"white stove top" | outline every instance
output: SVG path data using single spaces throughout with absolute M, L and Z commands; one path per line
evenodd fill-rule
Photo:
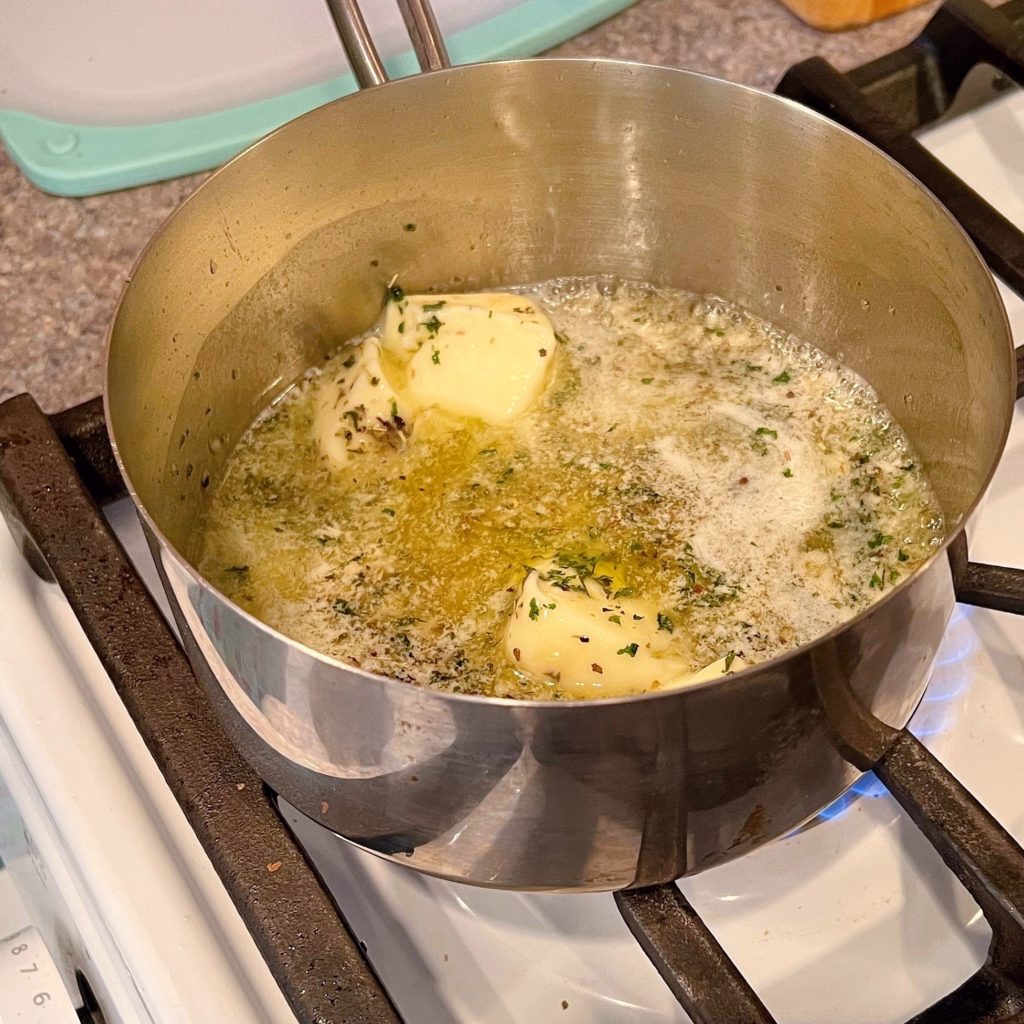
M 0 938 L 20 924 L 3 887 L 13 872 L 28 910 L 56 901 L 64 910 L 41 921 L 33 916 L 60 965 L 86 957 L 109 1022 L 294 1021 L 281 995 L 58 590 L 34 578 L 5 530 L 0 532 L 0 776 L 11 793 L 0 807 L 0 843 L 13 865 L 0 875 Z M 826 1021 L 866 1024 L 902 1021 L 954 988 L 983 962 L 990 933 L 976 906 L 888 794 L 869 781 L 814 826 L 680 885 L 780 1024 Z M 352 849 L 286 808 L 287 816 L 345 911 L 346 919 L 408 1024 L 516 1024 L 553 1020 L 609 1024 L 687 1019 L 625 927 L 609 894 L 541 895 L 489 891 L 427 878 Z M 1017 782 L 1024 767 L 1024 617 L 958 607 L 912 728 L 1018 840 L 1024 842 L 1024 812 Z M 1024 226 L 1024 94 L 1014 93 L 979 112 L 926 133 L 926 144 L 1016 222 Z M 1024 567 L 1024 409 L 1018 407 L 1004 458 L 986 502 L 969 527 L 972 559 Z M 129 505 L 113 507 L 110 517 L 151 584 L 153 572 Z M 1024 343 L 1024 302 L 1004 291 L 1018 343 Z M 32 833 L 32 849 L 20 840 L 22 824 Z

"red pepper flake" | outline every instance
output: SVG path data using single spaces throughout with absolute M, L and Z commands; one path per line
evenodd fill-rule
M 513 656 L 518 663 L 521 659 L 521 652 L 519 648 L 513 648 Z
M 786 462 L 791 461 L 792 455 L 791 457 L 791 453 L 787 450 L 784 450 L 784 458 Z
M 748 484 L 749 482 L 749 478 L 745 476 L 739 478 L 739 484 L 744 485 Z
M 267 868 L 268 872 L 273 873 L 277 872 L 282 866 L 282 861 L 276 861 L 267 864 Z
M 603 674 L 603 670 L 602 666 L 594 662 L 591 666 L 592 671 L 597 674 Z
M 699 594 L 704 592 L 705 588 L 699 584 L 695 584 L 692 589 L 694 593 Z

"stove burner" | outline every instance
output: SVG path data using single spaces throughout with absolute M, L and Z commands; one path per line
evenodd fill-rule
M 952 720 L 955 709 L 954 700 L 967 689 L 970 679 L 962 667 L 975 648 L 977 642 L 973 634 L 965 627 L 971 611 L 961 606 L 956 606 L 934 664 L 928 687 L 908 727 L 909 731 L 920 740 L 946 731 Z M 859 798 L 877 799 L 889 795 L 884 785 L 873 772 L 867 772 L 844 793 L 809 822 L 797 829 L 794 834 L 804 831 L 823 821 L 835 820 L 845 815 Z

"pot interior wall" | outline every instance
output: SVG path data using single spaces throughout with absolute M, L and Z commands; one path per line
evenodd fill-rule
M 231 446 L 270 398 L 378 315 L 386 285 L 396 273 L 406 290 L 474 289 L 569 275 L 609 274 L 723 296 L 836 356 L 871 382 L 913 440 L 952 524 L 972 506 L 999 455 L 1009 415 L 1011 353 L 1002 309 L 990 278 L 947 215 L 896 166 L 843 131 L 778 98 L 679 71 L 592 61 L 528 61 L 457 69 L 395 83 L 329 105 L 286 126 L 212 178 L 155 239 L 128 288 L 113 329 L 107 371 L 111 427 L 133 486 L 159 528 L 187 556 L 191 529 Z

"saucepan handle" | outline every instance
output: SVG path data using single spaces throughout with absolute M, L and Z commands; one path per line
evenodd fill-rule
M 385 84 L 389 79 L 361 11 L 358 0 L 327 0 L 327 4 L 359 86 L 364 88 Z M 421 69 L 425 71 L 443 69 L 451 66 L 444 42 L 429 0 L 396 0 L 401 12 Z

